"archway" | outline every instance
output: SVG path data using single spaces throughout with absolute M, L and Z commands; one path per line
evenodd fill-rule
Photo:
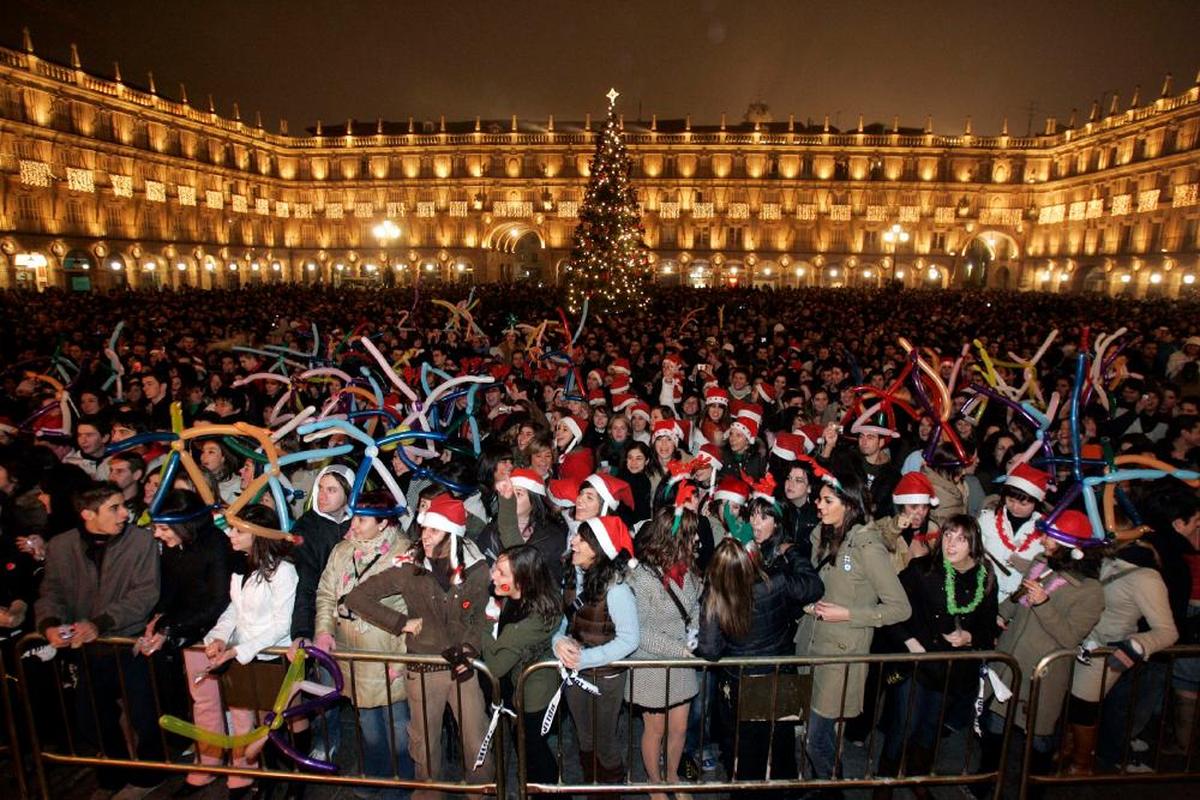
M 1010 289 L 1013 262 L 1020 258 L 1020 248 L 1014 237 L 1005 232 L 997 230 L 984 230 L 974 235 L 965 244 L 962 250 L 963 264 L 962 274 L 964 288 L 987 288 Z
M 1077 268 L 1074 272 L 1071 289 L 1076 292 L 1104 294 L 1108 292 L 1108 275 L 1103 264 L 1093 264 Z
M 659 285 L 666 287 L 677 287 L 681 285 L 682 281 L 682 273 L 683 269 L 679 263 L 672 259 L 661 261 L 655 272 Z
M 710 262 L 706 260 L 698 260 L 693 262 L 687 267 L 688 275 L 687 281 L 689 286 L 693 288 L 712 288 L 714 277 L 712 267 Z
M 47 253 L 40 251 L 17 252 L 13 257 L 13 263 L 16 268 L 16 289 L 41 292 L 49 286 L 49 277 L 50 257 Z
M 544 249 L 544 243 L 538 233 L 534 230 L 530 229 L 519 235 L 512 244 L 511 253 L 513 257 L 511 264 L 513 279 L 540 283 L 550 279 L 549 266 Z
M 64 257 L 62 264 L 66 287 L 70 291 L 86 292 L 91 290 L 93 285 L 92 270 L 96 263 L 92 255 L 83 249 L 72 249 Z
M 763 261 L 755 266 L 753 276 L 753 288 L 767 288 L 774 289 L 779 287 L 781 274 L 779 266 L 776 261 Z

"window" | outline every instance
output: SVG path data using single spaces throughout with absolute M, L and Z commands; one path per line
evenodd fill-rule
M 944 252 L 946 248 L 946 236 L 944 232 L 936 232 L 932 235 L 931 248 L 931 252 Z
M 660 246 L 674 247 L 677 243 L 677 228 L 675 224 L 663 224 L 660 229 Z
M 708 226 L 696 228 L 695 247 L 699 249 L 709 249 L 711 246 L 711 230 Z
M 863 235 L 863 252 L 879 252 L 880 248 L 880 232 L 875 230 L 866 230 Z
M 744 228 L 740 227 L 730 227 L 727 232 L 726 248 L 739 249 L 743 248 L 744 234 Z

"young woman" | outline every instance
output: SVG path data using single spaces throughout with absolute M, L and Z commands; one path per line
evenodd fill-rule
M 597 457 L 600 469 L 613 473 L 618 472 L 624 465 L 627 451 L 632 442 L 630 424 L 627 418 L 621 415 L 615 415 L 608 426 L 607 435 L 597 451 Z
M 631 442 L 625 451 L 622 467 L 615 471 L 616 476 L 629 484 L 634 500 L 633 512 L 636 520 L 645 520 L 651 517 L 653 499 L 655 490 L 661 478 L 661 472 L 657 472 L 657 463 L 653 458 L 649 447 L 641 442 Z
M 594 471 L 594 455 L 592 449 L 583 444 L 584 437 L 590 425 L 585 417 L 563 416 L 555 427 L 554 444 L 557 455 L 556 470 L 556 478 L 574 478 L 581 481 Z
M 630 571 L 629 583 L 636 599 L 640 643 L 634 657 L 648 659 L 688 657 L 694 647 L 699 624 L 700 581 L 693 568 L 693 544 L 698 534 L 698 514 L 685 510 L 678 518 L 670 508 L 661 508 L 640 532 L 636 542 L 637 566 Z M 642 711 L 644 727 L 641 742 L 642 759 L 649 782 L 675 782 L 687 732 L 690 702 L 699 690 L 695 669 L 647 669 L 636 670 L 627 699 Z M 660 770 L 664 736 L 666 740 L 666 761 Z M 667 795 L 651 794 L 653 800 L 665 800 Z
M 630 411 L 631 439 L 649 445 L 652 440 L 651 433 L 652 423 L 650 406 L 642 401 L 636 402 Z
M 485 609 L 488 599 L 488 567 L 476 545 L 464 539 L 467 514 L 462 502 L 445 493 L 433 497 L 428 508 L 417 517 L 422 533 L 409 551 L 393 559 L 393 566 L 362 582 L 344 598 L 345 607 L 371 624 L 395 635 L 412 634 L 408 647 L 409 654 L 437 655 L 478 651 L 486 622 Z M 448 665 L 410 665 L 406 674 L 406 691 L 410 709 L 409 744 L 418 780 L 434 780 L 440 778 L 443 712 L 448 705 L 459 724 L 464 755 L 478 753 L 488 723 L 478 678 L 473 674 L 457 683 Z M 466 778 L 471 784 L 490 781 L 492 769 L 490 760 L 478 770 L 468 770 Z M 384 599 L 402 595 L 408 610 L 404 613 L 384 604 Z M 438 793 L 414 792 L 414 797 L 433 797 Z
M 295 567 L 286 559 L 292 545 L 285 540 L 255 536 L 248 530 L 231 525 L 227 532 L 231 548 L 236 552 L 246 554 L 245 573 L 234 573 L 230 579 L 229 603 L 211 630 L 203 637 L 209 672 L 234 659 L 244 668 L 256 659 L 273 660 L 259 655 L 267 647 L 287 647 L 298 580 Z M 258 713 L 255 709 L 232 707 L 228 710 L 233 735 L 248 733 L 256 724 Z M 272 528 L 279 523 L 275 513 L 261 506 L 249 506 L 241 512 L 242 519 L 249 523 Z M 233 765 L 241 767 L 257 766 L 260 745 L 233 751 Z M 254 781 L 240 776 L 229 776 L 228 783 L 230 798 L 239 798 L 250 795 Z M 232 684 L 239 681 L 235 666 L 227 677 Z M 300 744 L 298 749 L 307 750 L 307 744 Z
M 360 494 L 347 536 L 333 548 L 317 587 L 314 645 L 332 654 L 338 650 L 360 650 L 399 654 L 406 653 L 406 640 L 357 617 L 344 606 L 343 598 L 365 580 L 389 568 L 395 556 L 410 549 L 410 540 L 400 532 L 398 521 L 387 513 L 396 503 L 389 491 Z M 409 710 L 402 670 L 389 663 L 341 661 L 340 665 L 345 677 L 347 694 L 356 708 L 362 739 L 362 767 L 364 775 L 387 778 L 393 775 L 392 753 L 396 754 L 395 774 L 404 779 L 413 777 L 413 766 L 408 747 Z M 330 740 L 325 746 L 324 758 L 332 760 L 341 733 L 337 718 L 331 715 L 328 724 Z M 402 598 L 397 597 L 386 600 L 388 606 L 403 614 L 407 609 Z M 369 791 L 364 796 L 388 796 Z
M 1104 592 L 1100 582 L 1100 553 L 1095 549 L 1084 551 L 1084 558 L 1073 558 L 1071 549 L 1048 537 L 1043 542 L 1043 552 L 1035 559 L 1020 587 L 999 608 L 999 618 L 1005 621 L 996 649 L 1012 655 L 1020 667 L 1021 679 L 1019 698 L 1028 698 L 1031 675 L 1042 658 L 1059 649 L 1075 650 L 1099 620 L 1104 608 Z M 1024 699 L 1010 712 L 1005 703 L 993 695 L 981 721 L 980 772 L 991 772 L 999 767 L 1006 713 L 1016 713 L 1014 724 L 1033 737 L 1033 771 L 1037 774 L 1052 773 L 1059 716 L 1070 685 L 1072 664 L 1058 659 L 1042 677 L 1038 712 L 1034 727 L 1030 727 Z M 1090 524 L 1082 512 L 1067 509 L 1055 523 L 1063 530 L 1090 531 Z M 1003 664 L 992 662 L 998 677 L 1015 692 L 1012 675 Z M 991 797 L 991 786 L 981 786 L 979 796 Z
M 929 555 L 935 548 L 939 529 L 930 521 L 930 510 L 940 502 L 929 479 L 922 472 L 912 472 L 903 475 L 893 491 L 892 502 L 896 515 L 877 520 L 877 525 L 885 545 L 891 554 L 897 573 L 903 571 L 913 559 Z
M 871 521 L 866 490 L 855 473 L 848 473 L 824 480 L 816 503 L 821 523 L 811 534 L 813 563 L 824 584 L 824 595 L 802 624 L 806 627 L 799 635 L 802 652 L 808 655 L 840 656 L 868 654 L 875 629 L 907 619 L 912 610 L 878 531 Z M 861 713 L 867 668 L 864 664 L 815 667 L 808 732 L 808 751 L 814 778 L 834 778 L 838 724 Z
M 634 548 L 625 523 L 615 516 L 592 517 L 581 523 L 571 542 L 572 569 L 568 573 L 563 600 L 565 614 L 553 641 L 554 654 L 568 670 L 576 670 L 601 691 L 597 697 L 572 684 L 564 692 L 574 722 L 584 783 L 617 783 L 625 780 L 624 745 L 618 734 L 619 719 L 624 697 L 625 671 L 608 665 L 631 655 L 640 644 L 636 599 L 627 581 L 628 563 Z
M 241 465 L 236 457 L 220 443 L 214 440 L 208 440 L 201 443 L 198 461 L 199 465 L 213 475 L 217 481 L 220 499 L 227 504 L 234 503 L 241 491 L 242 486 L 239 473 Z
M 806 561 L 811 561 L 811 542 L 808 534 L 819 521 L 815 503 L 812 497 L 812 479 L 810 471 L 804 464 L 798 462 L 792 464 L 787 470 L 777 495 L 782 513 L 782 541 L 790 542 L 801 554 Z
M 1033 560 L 1042 552 L 1043 538 L 1035 525 L 1041 516 L 1037 509 L 1040 502 L 1044 500 L 1050 475 L 1025 464 L 1018 464 L 1006 476 L 1001 490 L 1002 504 L 996 509 L 984 509 L 978 517 L 985 549 L 996 573 L 1001 603 L 1017 589 Z
M 882 631 L 892 651 L 915 653 L 991 649 L 998 635 L 996 582 L 983 558 L 982 542 L 977 522 L 969 515 L 956 515 L 948 520 L 940 538 L 930 553 L 914 558 L 899 576 L 913 610 L 909 619 L 886 627 Z M 905 774 L 917 775 L 929 772 L 941 724 L 957 730 L 971 723 L 978 690 L 979 664 L 974 662 L 928 663 L 901 672 L 902 681 L 889 687 L 890 714 L 877 774 L 888 776 L 898 774 L 901 756 L 906 753 Z
M 697 655 L 712 661 L 724 657 L 781 656 L 792 654 L 795 622 L 802 614 L 804 605 L 821 597 L 822 585 L 810 565 L 796 564 L 795 570 L 769 575 L 762 567 L 762 561 L 734 538 L 726 538 L 718 544 L 706 575 L 706 587 L 703 599 Z M 735 762 L 737 780 L 756 780 L 766 776 L 768 748 L 772 755 L 770 769 L 772 778 L 783 779 L 796 777 L 794 726 L 788 723 L 738 721 L 739 696 L 745 679 L 758 674 L 771 675 L 772 669 L 741 668 L 719 668 L 715 674 L 720 699 L 717 708 L 723 760 L 727 774 L 733 776 Z
M 554 658 L 551 641 L 561 618 L 561 597 L 542 554 L 532 546 L 522 544 L 504 548 L 491 570 L 492 587 L 499 609 L 489 603 L 489 615 L 495 614 L 495 622 L 484 630 L 482 657 L 492 674 L 499 682 L 505 708 L 515 708 L 513 696 L 519 677 L 529 665 Z M 556 783 L 559 776 L 557 759 L 541 729 L 545 711 L 559 684 L 558 674 L 551 670 L 540 670 L 531 674 L 524 687 L 522 728 L 524 737 L 527 780 L 538 783 Z
M 214 680 L 195 680 L 208 669 L 209 662 L 204 653 L 191 649 L 215 624 L 230 601 L 230 559 L 221 535 L 213 522 L 210 508 L 193 492 L 175 490 L 167 494 L 159 509 L 159 517 L 171 521 L 154 524 L 153 535 L 161 544 L 159 601 L 137 647 L 147 656 L 161 651 L 163 657 L 175 662 L 174 671 L 165 670 L 159 674 L 178 674 L 178 658 L 182 659 L 192 703 L 193 720 L 201 727 L 216 730 L 224 728 L 224 716 L 219 686 Z M 201 764 L 213 765 L 222 764 L 222 750 L 197 741 L 196 750 Z M 216 779 L 210 774 L 190 773 L 185 781 L 187 790 L 199 790 Z
M 729 395 L 725 389 L 714 385 L 709 387 L 705 391 L 705 406 L 704 417 L 700 424 L 700 432 L 708 442 L 719 448 L 724 446 L 726 433 L 732 421 L 728 413 Z
M 499 512 L 494 524 L 489 524 L 482 538 L 485 555 L 491 552 L 497 557 L 504 549 L 527 543 L 540 553 L 554 585 L 560 587 L 563 571 L 563 556 L 567 542 L 566 527 L 559 516 L 547 504 L 546 486 L 537 473 L 531 469 L 519 468 L 512 472 L 508 479 L 497 483 L 495 488 L 499 498 Z
M 526 449 L 528 465 L 546 480 L 552 477 L 555 461 L 554 447 L 552 438 L 549 433 L 539 432 L 531 441 Z
M 674 420 L 664 420 L 654 423 L 653 432 L 653 449 L 654 457 L 651 462 L 661 475 L 666 473 L 668 465 L 671 461 L 677 460 L 679 456 L 679 429 Z

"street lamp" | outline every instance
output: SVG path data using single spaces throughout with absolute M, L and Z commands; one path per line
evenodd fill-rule
M 379 243 L 382 251 L 382 257 L 385 269 L 385 275 L 391 278 L 392 274 L 386 270 L 389 261 L 389 257 L 387 249 L 392 242 L 399 238 L 401 232 L 399 227 L 390 219 L 385 219 L 373 226 L 372 233 Z
M 896 276 L 896 258 L 900 244 L 909 242 L 910 236 L 909 232 L 898 223 L 894 223 L 888 230 L 884 231 L 882 238 L 884 242 L 891 245 L 892 258 L 891 259 L 891 269 L 892 279 L 895 280 Z

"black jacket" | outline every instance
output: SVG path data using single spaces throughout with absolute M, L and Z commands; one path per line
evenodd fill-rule
M 152 613 L 163 615 L 156 626 L 156 631 L 164 633 L 169 641 L 179 647 L 186 647 L 199 641 L 214 625 L 229 603 L 230 577 L 230 557 L 228 545 L 215 530 L 204 534 L 194 542 L 179 547 L 163 549 L 160 559 L 161 582 L 159 600 Z
M 345 535 L 349 527 L 350 516 L 338 524 L 312 509 L 299 518 L 293 527 L 292 533 L 303 536 L 302 544 L 294 550 L 293 559 L 298 576 L 291 632 L 292 638 L 313 638 L 315 623 L 315 597 L 319 580 L 333 548 Z
M 705 614 L 701 615 L 698 655 L 709 660 L 730 657 L 793 655 L 796 625 L 805 605 L 819 600 L 824 592 L 824 586 L 811 564 L 803 559 L 796 548 L 790 548 L 784 553 L 773 553 L 764 565 L 768 577 L 757 581 L 753 588 L 753 605 L 750 631 L 743 640 L 732 640 L 725 637 L 716 620 Z

